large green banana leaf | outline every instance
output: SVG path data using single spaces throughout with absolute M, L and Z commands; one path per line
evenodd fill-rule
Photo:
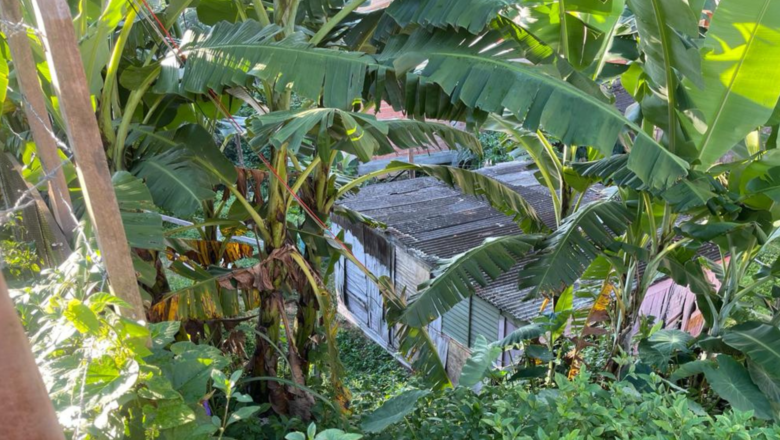
M 257 135 L 252 141 L 252 145 L 259 148 L 269 143 L 278 148 L 285 143 L 290 151 L 297 152 L 306 136 L 315 140 L 323 133 L 333 141 L 332 148 L 342 150 L 355 155 L 362 161 L 369 161 L 373 155 L 394 153 L 397 148 L 404 149 L 436 146 L 443 143 L 451 149 L 466 148 L 481 155 L 481 146 L 478 139 L 472 134 L 442 123 L 417 121 L 408 119 L 379 121 L 374 116 L 362 113 L 349 112 L 331 108 L 315 108 L 285 112 L 275 112 L 256 118 L 253 122 L 253 130 Z M 326 143 L 318 142 L 318 148 L 327 147 Z
M 651 188 L 666 188 L 687 174 L 688 164 L 662 147 L 652 138 L 627 120 L 610 105 L 555 77 L 552 69 L 533 66 L 521 61 L 522 53 L 514 41 L 503 39 L 499 32 L 489 32 L 476 38 L 467 34 L 449 31 L 430 33 L 420 29 L 407 38 L 399 36 L 404 42 L 395 42 L 392 49 L 383 54 L 382 59 L 393 61 L 398 74 L 410 71 L 423 64 L 420 76 L 429 82 L 437 84 L 450 98 L 451 102 L 461 102 L 468 107 L 499 114 L 507 110 L 523 121 L 524 128 L 535 131 L 541 129 L 557 137 L 565 144 L 594 146 L 607 156 L 611 155 L 621 133 L 626 127 L 636 133 L 627 167 Z
M 387 12 L 402 28 L 411 24 L 415 24 L 446 29 L 450 27 L 465 29 L 474 34 L 481 32 L 503 9 L 512 4 L 521 2 L 519 0 L 396 0 L 388 7 Z
M 199 125 L 191 124 L 180 128 L 175 132 L 154 133 L 143 127 L 135 129 L 146 137 L 139 150 L 139 157 L 130 171 L 137 177 L 144 179 L 156 204 L 161 207 L 181 216 L 189 216 L 201 207 L 201 202 L 211 199 L 215 196 L 213 188 L 216 184 L 227 184 L 235 182 L 237 178 L 235 167 L 221 152 L 210 134 Z
M 693 120 L 690 132 L 696 142 L 702 167 L 708 167 L 717 161 L 748 134 L 768 121 L 780 98 L 780 49 L 780 2 L 773 0 L 722 0 L 716 10 L 702 50 L 702 66 L 705 88 L 699 88 L 687 80 L 685 86 L 696 107 L 691 114 Z
M 537 297 L 541 294 L 556 294 L 579 279 L 602 249 L 606 248 L 614 241 L 614 237 L 623 235 L 632 221 L 632 215 L 624 206 L 616 202 L 604 200 L 586 205 L 569 218 L 541 244 L 542 251 L 533 255 L 530 260 L 520 271 L 519 287 L 531 289 L 528 294 L 529 298 Z
M 401 320 L 412 326 L 424 326 L 454 307 L 468 295 L 475 293 L 475 284 L 483 287 L 511 269 L 532 249 L 540 237 L 532 235 L 515 235 L 488 239 L 481 245 L 464 253 L 443 261 L 441 265 L 434 273 L 434 278 L 420 285 L 418 294 L 411 298 L 410 302 Z
M 701 63 L 695 42 L 698 37 L 698 17 L 685 1 L 677 0 L 627 0 L 629 7 L 635 15 L 639 36 L 640 48 L 646 55 L 645 70 L 658 86 L 665 89 L 670 85 L 675 86 L 675 69 L 693 83 L 701 86 Z
M 324 107 L 349 108 L 362 95 L 367 73 L 386 69 L 377 64 L 372 56 L 360 53 L 314 48 L 299 33 L 277 42 L 280 29 L 275 26 L 263 27 L 252 19 L 236 24 L 220 22 L 207 32 L 190 32 L 181 52 L 187 58 L 179 84 L 180 70 L 179 62 L 170 54 L 162 63 L 162 73 L 154 89 L 159 93 L 207 93 L 210 89 L 219 92 L 228 86 L 241 86 L 246 84 L 251 76 L 272 83 L 275 91 L 282 92 L 288 87 L 303 97 L 315 100 L 322 100 Z
M 162 220 L 161 216 L 152 200 L 152 195 L 142 180 L 138 179 L 128 172 L 117 172 L 112 178 L 112 182 L 116 195 L 126 235 L 130 246 L 134 248 L 160 250 L 165 250 Z
M 518 20 L 521 26 L 552 47 L 570 63 L 579 70 L 584 70 L 593 65 L 595 69 L 603 67 L 603 58 L 614 37 L 617 23 L 624 9 L 625 0 L 559 0 L 558 1 L 530 2 L 523 15 Z

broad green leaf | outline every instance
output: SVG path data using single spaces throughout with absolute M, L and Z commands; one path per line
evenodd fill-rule
M 716 363 L 714 361 L 706 360 L 695 360 L 681 365 L 674 371 L 670 377 L 670 380 L 677 381 L 696 375 L 705 373 L 708 369 L 712 369 L 716 367 Z
M 538 338 L 544 334 L 545 330 L 543 326 L 539 324 L 530 324 L 525 326 L 524 326 L 517 329 L 512 332 L 503 339 L 495 343 L 497 346 L 505 348 L 515 346 L 527 340 Z
M 702 167 L 708 167 L 717 161 L 749 133 L 766 122 L 772 114 L 780 97 L 780 71 L 776 67 L 780 62 L 780 3 L 773 0 L 722 0 L 716 10 L 702 49 L 704 89 L 686 82 L 686 88 L 696 107 L 693 117 L 701 120 L 693 125 L 698 128 L 690 131 L 696 141 Z
M 143 249 L 165 250 L 162 218 L 155 205 L 149 189 L 142 180 L 127 172 L 121 171 L 114 174 L 112 180 L 127 238 L 131 247 Z
M 152 344 L 152 348 L 163 348 L 175 340 L 175 336 L 180 331 L 181 321 L 163 321 L 165 322 L 155 323 L 149 325 L 151 333 Z
M 640 48 L 646 56 L 646 71 L 658 86 L 664 89 L 668 89 L 670 74 L 674 85 L 676 76 L 675 69 L 699 87 L 703 85 L 701 75 L 701 63 L 695 42 L 699 34 L 698 17 L 685 0 L 627 0 L 628 6 L 635 14 L 639 37 Z
M 197 345 L 189 341 L 173 343 L 170 348 L 175 356 L 159 365 L 164 374 L 170 381 L 174 389 L 181 393 L 186 403 L 191 404 L 199 402 L 208 391 L 207 385 L 213 370 L 218 370 L 227 366 L 228 361 L 217 348 L 205 345 Z
M 414 389 L 406 391 L 388 400 L 380 407 L 372 413 L 364 416 L 360 426 L 364 431 L 370 433 L 379 433 L 391 425 L 400 421 L 415 409 L 417 403 L 420 399 L 429 395 L 431 391 Z
M 228 419 L 227 426 L 237 422 L 247 419 L 263 408 L 260 406 L 249 406 L 247 407 L 243 407 L 231 413 Z
M 488 343 L 485 337 L 480 334 L 471 349 L 471 355 L 468 359 L 463 367 L 458 383 L 459 386 L 470 388 L 481 382 L 492 368 L 496 360 L 504 350 L 501 347 Z
M 215 198 L 213 187 L 218 184 L 231 184 L 236 181 L 237 175 L 234 165 L 224 156 L 210 134 L 201 125 L 189 124 L 179 128 L 176 132 L 154 133 L 141 126 L 134 131 L 145 138 L 139 148 L 140 156 L 131 170 L 134 175 L 145 180 L 154 201 L 157 205 L 171 211 L 176 215 L 189 216 L 201 207 L 201 202 Z
M 623 128 L 629 128 L 636 133 L 627 167 L 636 173 L 649 187 L 661 189 L 669 186 L 687 174 L 688 164 L 662 147 L 649 136 L 623 117 L 609 104 L 550 74 L 552 69 L 533 66 L 517 61 L 525 52 L 512 40 L 503 39 L 501 32 L 489 32 L 476 38 L 456 32 L 429 33 L 419 29 L 407 38 L 399 36 L 383 54 L 381 59 L 393 62 L 397 76 L 424 64 L 419 76 L 425 82 L 437 84 L 449 97 L 452 104 L 461 103 L 469 108 L 500 114 L 506 110 L 522 121 L 525 129 L 532 131 L 541 129 L 559 138 L 564 144 L 593 146 L 606 156 L 611 156 Z
M 138 389 L 138 396 L 145 399 L 156 400 L 181 399 L 181 395 L 175 390 L 173 388 L 171 384 L 166 378 L 161 376 L 159 370 L 156 369 L 151 372 L 151 378 L 142 382 L 145 387 Z
M 64 317 L 82 334 L 88 333 L 94 336 L 98 335 L 101 325 L 100 321 L 95 313 L 87 306 L 77 299 L 73 299 L 68 302 L 67 308 L 63 312 Z
M 276 92 L 282 92 L 289 86 L 299 95 L 317 101 L 321 98 L 324 106 L 343 109 L 350 108 L 354 100 L 362 95 L 367 73 L 387 70 L 384 66 L 377 64 L 373 57 L 362 53 L 314 48 L 298 34 L 278 41 L 276 37 L 281 29 L 275 26 L 262 27 L 255 21 L 250 19 L 241 23 L 231 24 L 222 21 L 204 33 L 191 31 L 187 36 L 181 52 L 187 59 L 179 87 L 178 82 L 180 67 L 172 54 L 162 62 L 163 71 L 156 87 L 156 92 L 195 93 L 207 93 L 210 89 L 220 93 L 227 86 L 245 86 L 252 76 L 273 84 Z
M 748 364 L 748 370 L 752 380 L 770 401 L 776 404 L 780 403 L 780 374 L 777 370 L 777 368 L 772 368 L 768 369 L 761 365 L 751 361 Z
M 139 366 L 137 362 L 133 360 L 129 360 L 123 365 L 119 365 L 116 360 L 109 356 L 104 356 L 91 361 L 87 368 L 85 379 L 84 393 L 85 397 L 85 405 L 103 405 L 118 399 L 133 388 L 137 381 L 139 376 Z
M 156 403 L 155 407 L 148 405 L 144 405 L 145 426 L 149 427 L 153 426 L 158 429 L 169 429 L 195 421 L 196 417 L 194 412 L 180 398 L 172 400 L 164 400 Z
M 520 271 L 519 284 L 520 289 L 529 289 L 528 298 L 537 297 L 543 293 L 558 294 L 565 288 L 572 285 L 580 277 L 602 250 L 614 242 L 614 237 L 624 234 L 632 220 L 632 215 L 626 208 L 616 202 L 605 200 L 592 203 L 583 207 L 569 218 L 553 233 L 540 244 L 541 251 L 533 255 Z
M 776 370 L 780 364 L 780 329 L 774 326 L 757 322 L 748 322 L 728 329 L 723 337 L 724 342 L 730 346 L 743 352 L 755 363 L 770 371 Z
M 549 362 L 555 359 L 555 357 L 551 351 L 545 346 L 541 345 L 526 345 L 524 349 L 523 355 L 527 358 L 536 359 L 542 362 Z
M 242 22 L 242 17 L 239 11 L 240 6 L 248 16 L 255 18 L 253 10 L 250 10 L 243 2 L 239 3 L 233 0 L 198 0 L 196 9 L 198 20 L 207 25 L 214 25 L 222 21 L 231 23 Z
M 253 120 L 253 130 L 256 135 L 251 144 L 256 148 L 262 148 L 269 143 L 278 148 L 285 144 L 290 152 L 297 152 L 307 137 L 314 143 L 324 133 L 332 144 L 330 148 L 347 152 L 356 156 L 363 162 L 367 162 L 375 155 L 395 153 L 399 149 L 427 147 L 438 147 L 442 141 L 451 149 L 466 148 L 478 154 L 482 153 L 480 144 L 477 138 L 471 134 L 442 123 L 407 120 L 378 120 L 373 116 L 361 113 L 349 112 L 331 108 L 317 108 L 282 112 L 275 112 L 260 116 Z M 328 157 L 331 150 L 327 149 L 324 156 Z M 316 147 L 322 149 L 322 141 Z
M 693 340 L 693 336 L 686 332 L 680 330 L 670 329 L 664 329 L 653 333 L 648 340 L 652 344 L 654 348 L 664 353 L 670 354 L 676 351 L 684 352 L 688 350 L 689 343 Z
M 444 29 L 452 27 L 457 28 L 463 28 L 474 34 L 481 32 L 497 15 L 501 10 L 514 3 L 518 3 L 518 0 L 394 0 L 386 11 L 401 27 L 406 27 L 413 23 L 425 26 L 431 26 Z
M 516 235 L 496 238 L 489 238 L 481 245 L 464 253 L 443 261 L 433 274 L 434 278 L 420 285 L 417 294 L 410 299 L 410 303 L 402 318 L 403 322 L 416 327 L 428 324 L 454 307 L 461 301 L 474 293 L 477 285 L 483 287 L 511 269 L 539 240 L 539 236 Z
M 131 254 L 133 265 L 135 271 L 139 282 L 147 287 L 153 287 L 156 282 L 157 271 L 153 263 L 144 260 L 136 253 Z
M 146 181 L 155 200 L 155 203 L 179 216 L 189 216 L 201 207 L 201 203 L 214 198 L 215 194 L 212 188 L 213 181 L 206 172 L 193 164 L 188 155 L 181 150 L 172 150 L 165 153 L 150 156 L 132 168 L 133 174 Z
M 326 429 L 315 436 L 314 440 L 359 440 L 363 438 L 361 434 L 346 433 L 340 430 L 334 429 Z
M 109 293 L 99 292 L 90 295 L 86 300 L 86 303 L 92 311 L 99 315 L 107 306 L 112 305 L 124 308 L 129 308 L 130 306 L 127 302 Z
M 520 18 L 522 26 L 552 47 L 577 69 L 583 71 L 589 67 L 595 68 L 603 62 L 602 58 L 616 31 L 615 27 L 624 9 L 625 0 L 559 0 L 546 2 L 528 7 Z
M 739 363 L 731 357 L 726 355 L 719 355 L 717 359 L 718 369 L 705 369 L 705 374 L 713 390 L 732 405 L 734 409 L 741 411 L 753 411 L 756 417 L 764 419 L 771 419 L 770 404 L 768 400 L 751 380 L 747 370 Z
M 96 23 L 88 29 L 87 33 L 79 42 L 79 47 L 91 94 L 98 95 L 103 85 L 103 79 L 101 72 L 109 61 L 110 53 L 108 37 L 114 30 L 125 15 L 127 4 L 124 0 L 110 0 L 105 3 L 105 7 Z

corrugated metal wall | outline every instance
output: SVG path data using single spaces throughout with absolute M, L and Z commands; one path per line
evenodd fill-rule
M 477 339 L 478 335 L 483 335 L 490 343 L 498 339 L 500 314 L 499 310 L 479 297 L 474 296 L 461 302 L 443 316 L 443 331 L 448 335 L 462 344 L 471 347 Z
M 443 331 L 461 344 L 468 345 L 469 333 L 469 323 L 470 299 L 466 299 L 457 304 L 457 305 L 443 316 Z
M 493 306 L 478 297 L 473 296 L 471 319 L 472 324 L 470 346 L 471 348 L 476 340 L 478 335 L 483 335 L 489 343 L 498 340 L 498 333 L 500 314 L 499 310 Z

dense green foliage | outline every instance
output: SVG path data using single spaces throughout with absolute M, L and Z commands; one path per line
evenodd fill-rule
M 0 169 L 2 267 L 65 433 L 72 439 L 276 439 L 305 440 L 400 439 L 778 438 L 780 414 L 780 261 L 776 240 L 780 235 L 780 104 L 780 4 L 775 0 L 399 0 L 374 12 L 360 12 L 361 0 L 177 0 L 153 2 L 82 0 L 70 3 L 107 164 L 121 214 L 136 273 L 148 323 L 127 320 L 122 290 L 111 296 L 102 257 L 113 252 L 96 244 L 84 189 L 66 148 L 60 151 L 78 226 L 58 250 L 49 245 L 59 223 L 42 219 L 51 195 L 18 80 L 30 74 L 40 79 L 56 143 L 68 136 L 51 67 L 43 59 L 45 35 L 24 39 L 36 56 L 36 72 L 21 72 L 8 48 L 9 29 L 0 40 L 0 155 L 21 167 Z M 487 238 L 482 245 L 445 261 L 415 293 L 397 291 L 391 279 L 373 275 L 329 229 L 332 214 L 377 227 L 374 220 L 338 206 L 338 202 L 378 175 L 403 169 L 428 174 L 512 217 L 524 234 Z M 550 307 L 500 341 L 477 339 L 455 387 L 425 326 L 521 263 L 517 287 Z M 401 356 L 418 372 L 411 376 L 391 356 L 337 320 L 336 295 L 328 285 L 337 259 L 349 259 L 382 294 L 385 317 Z M 696 337 L 639 313 L 649 288 L 664 276 L 695 293 L 703 333 Z M 554 229 L 543 223 L 535 208 L 509 186 L 467 169 L 519 157 L 529 161 L 554 210 Z M 461 151 L 461 168 L 392 162 L 387 169 L 355 179 L 354 162 L 402 150 L 442 144 Z M 618 78 L 636 103 L 625 115 L 615 110 L 608 90 Z M 388 105 L 407 118 L 379 121 L 374 110 Z M 179 217 L 192 225 L 163 228 L 163 213 Z M 495 360 L 509 350 L 515 364 L 497 370 Z M 42 196 L 19 208 L 28 192 Z M 230 240 L 238 234 L 254 241 L 251 245 Z M 575 308 L 575 298 L 591 299 L 588 306 Z
M 478 395 L 465 387 L 421 398 L 415 406 L 414 412 L 405 418 L 405 423 L 398 423 L 381 434 L 366 437 L 378 439 L 420 439 L 424 438 L 521 440 L 532 439 L 552 440 L 662 438 L 691 439 L 709 438 L 728 439 L 772 439 L 780 435 L 780 426 L 767 427 L 762 423 L 755 422 L 749 414 L 730 412 L 711 417 L 682 393 L 672 391 L 655 375 L 639 375 L 630 381 L 594 383 L 590 374 L 584 372 L 571 381 L 560 375 L 556 377 L 556 387 L 543 390 L 530 390 L 521 381 L 484 386 Z M 644 385 L 638 388 L 637 381 Z

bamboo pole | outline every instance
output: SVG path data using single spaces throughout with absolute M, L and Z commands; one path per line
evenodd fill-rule
M 8 32 L 7 38 L 16 71 L 21 93 L 25 97 L 24 108 L 33 136 L 41 163 L 45 174 L 50 176 L 48 184 L 49 199 L 56 222 L 68 241 L 72 242 L 73 234 L 77 226 L 72 213 L 72 203 L 66 180 L 61 165 L 62 160 L 59 155 L 55 137 L 49 120 L 44 98 L 38 78 L 37 71 L 27 33 L 23 31 Z M 0 0 L 0 10 L 3 19 L 14 24 L 23 23 L 19 0 Z
M 2 438 L 13 439 L 65 440 L 52 404 L 33 356 L 29 342 L 11 301 L 4 279 L 0 271 L 0 354 L 0 372 L 0 402 L 3 402 L 3 409 L 0 413 L 0 424 L 2 431 Z
M 53 85 L 58 96 L 68 138 L 76 160 L 76 168 L 88 212 L 96 231 L 96 236 L 107 271 L 113 293 L 131 305 L 131 309 L 126 311 L 129 317 L 136 320 L 145 320 L 145 315 L 133 265 L 130 250 L 112 183 L 95 113 L 90 102 L 90 93 L 77 43 L 70 10 L 65 0 L 33 0 L 32 4 L 39 29 L 42 33 Z

